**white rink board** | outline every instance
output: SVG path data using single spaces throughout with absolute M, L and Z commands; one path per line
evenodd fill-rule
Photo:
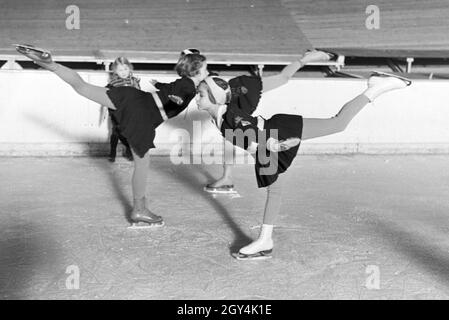
M 108 132 L 108 124 L 99 125 L 99 105 L 80 96 L 69 86 L 47 71 L 12 71 L 2 70 L 0 74 L 0 155 L 77 155 L 103 153 L 107 150 Z M 345 132 L 304 142 L 300 150 L 301 153 L 352 153 L 356 152 L 373 153 L 445 153 L 449 151 L 449 81 L 437 80 L 416 80 L 411 87 L 386 94 L 367 107 L 354 119 Z M 264 94 L 257 112 L 267 118 L 275 113 L 289 113 L 318 118 L 334 116 L 344 103 L 363 91 L 367 81 L 356 79 L 294 79 L 283 87 Z M 158 149 L 151 152 L 158 154 L 168 154 L 173 146 L 179 144 L 181 133 L 190 135 L 190 143 L 196 143 L 191 149 L 193 153 L 198 152 L 198 145 L 209 146 L 220 146 L 222 139 L 205 114 L 198 111 L 193 101 L 187 111 L 163 124 L 158 129 L 155 143 Z M 81 76 L 90 83 L 104 86 L 107 82 L 107 75 L 103 72 L 80 72 Z M 144 89 L 150 78 L 165 82 L 173 80 L 175 76 L 138 74 Z

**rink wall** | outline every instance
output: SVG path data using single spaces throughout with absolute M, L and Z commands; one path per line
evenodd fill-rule
M 109 128 L 107 123 L 99 124 L 100 106 L 78 95 L 68 86 L 51 73 L 44 71 L 23 71 L 5 70 L 0 72 L 0 156 L 83 155 L 97 155 L 106 154 Z M 300 153 L 449 153 L 449 81 L 437 80 L 417 80 L 410 88 L 389 93 L 364 109 L 343 133 L 303 142 Z M 294 79 L 282 88 L 264 94 L 258 112 L 267 118 L 275 113 L 301 114 L 305 117 L 329 117 L 334 115 L 344 103 L 360 93 L 366 86 L 365 81 L 357 79 Z M 167 155 L 171 152 L 198 154 L 207 149 L 221 150 L 222 139 L 205 114 L 196 110 L 196 104 L 192 103 L 184 113 L 157 128 L 156 149 L 153 154 Z M 103 72 L 80 72 L 81 76 L 90 83 L 105 86 L 108 76 Z M 136 74 L 142 79 L 143 89 L 150 78 L 164 82 L 174 80 L 173 76 L 151 74 Z

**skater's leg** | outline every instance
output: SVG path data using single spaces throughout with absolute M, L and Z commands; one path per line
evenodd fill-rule
M 132 178 L 132 189 L 134 201 L 134 206 L 133 210 L 131 214 L 131 219 L 135 222 L 145 222 L 151 224 L 159 224 L 162 222 L 162 218 L 160 216 L 156 215 L 146 208 L 146 191 L 147 181 L 149 169 L 149 163 L 150 159 L 148 151 L 142 159 L 136 154 L 132 148 L 131 148 L 134 158 L 134 170 Z
M 118 138 L 123 145 L 128 149 L 130 149 L 129 143 L 128 142 L 126 138 L 122 135 L 120 131 L 118 131 L 117 134 Z
M 235 150 L 234 146 L 229 141 L 225 140 L 223 145 L 224 149 L 223 160 L 223 173 L 222 177 L 214 182 L 207 185 L 205 190 L 209 192 L 232 192 L 234 185 L 233 186 L 232 170 L 235 158 L 234 152 Z M 217 190 L 218 187 L 218 191 Z
M 303 123 L 302 140 L 306 140 L 314 138 L 328 135 L 344 131 L 353 118 L 371 101 L 363 94 L 358 96 L 344 105 L 337 115 L 331 118 L 325 119 L 316 119 L 304 118 Z
M 298 60 L 286 66 L 279 74 L 273 76 L 267 77 L 262 78 L 263 88 L 263 93 L 274 89 L 286 84 L 293 76 L 296 72 L 307 64 L 311 62 L 326 61 L 330 59 L 330 55 L 322 51 L 313 51 L 307 53 L 302 57 Z
M 257 240 L 239 250 L 239 253 L 245 255 L 253 255 L 262 252 L 267 252 L 273 248 L 273 244 L 272 235 L 274 224 L 278 215 L 280 211 L 282 197 L 282 193 L 283 183 L 280 176 L 277 181 L 271 185 L 267 187 L 267 197 L 265 207 L 263 223 L 260 234 Z
M 279 176 L 277 181 L 271 185 L 267 187 L 267 197 L 265 206 L 263 224 L 274 225 L 277 217 L 280 210 L 282 199 L 282 191 L 283 187 L 282 178 L 284 177 Z
M 55 73 L 60 78 L 67 83 L 72 86 L 75 91 L 86 98 L 98 103 L 111 109 L 115 109 L 115 107 L 109 98 L 106 93 L 108 89 L 106 88 L 92 85 L 84 81 L 77 72 L 53 61 L 50 53 L 48 51 L 44 57 L 41 53 L 23 48 L 16 47 L 17 51 L 23 54 L 34 61 L 37 64 L 50 71 Z
M 125 147 L 126 149 L 124 153 L 124 156 L 130 161 L 134 160 L 133 159 L 133 157 L 132 153 L 131 148 L 126 138 L 121 134 L 120 130 L 117 131 L 118 138 Z
M 92 85 L 86 82 L 80 77 L 78 73 L 71 69 L 59 64 L 53 62 L 55 67 L 52 70 L 57 76 L 67 83 L 79 94 L 90 100 L 94 101 L 111 109 L 115 109 L 114 105 L 106 93 L 108 90 L 107 88 L 98 86 Z
M 337 115 L 332 118 L 326 119 L 303 119 L 303 127 L 302 140 L 305 140 L 328 135 L 343 131 L 357 114 L 369 103 L 373 101 L 378 97 L 387 92 L 398 89 L 402 89 L 411 84 L 411 81 L 391 76 L 382 76 L 374 75 L 369 78 L 368 83 L 368 88 L 361 94 L 344 105 Z
M 126 138 L 120 133 L 119 134 L 119 138 L 122 143 L 125 147 L 126 149 L 124 153 L 124 155 L 129 161 L 133 161 L 133 157 L 134 158 L 132 153 L 131 148 Z
M 116 152 L 119 138 L 115 129 L 114 127 L 112 130 L 112 132 L 110 138 L 110 150 L 109 159 L 110 161 L 114 161 L 116 157 Z
M 146 194 L 147 181 L 148 177 L 149 169 L 149 165 L 150 161 L 149 152 L 146 153 L 143 158 L 139 157 L 134 150 L 132 150 L 135 161 L 134 169 L 132 179 L 132 187 L 133 195 L 134 199 L 140 199 L 145 198 Z

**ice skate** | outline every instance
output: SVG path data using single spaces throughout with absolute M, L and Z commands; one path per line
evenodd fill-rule
M 261 260 L 270 259 L 272 256 L 273 245 L 272 234 L 274 226 L 267 224 L 263 224 L 261 228 L 260 234 L 257 240 L 244 247 L 240 249 L 238 253 L 232 255 L 238 260 Z
M 401 80 L 405 82 L 407 86 L 410 86 L 412 84 L 412 80 L 408 78 L 397 75 L 384 72 L 380 71 L 373 70 L 371 76 L 386 77 L 393 77 Z
M 406 87 L 411 85 L 412 81 L 404 77 L 377 71 L 374 71 L 368 80 L 368 87 L 364 94 L 368 99 L 372 102 L 378 97 L 383 94 L 390 91 L 398 89 L 402 89 Z
M 245 254 L 240 252 L 232 254 L 234 258 L 241 261 L 260 260 L 264 260 L 271 259 L 272 257 L 272 249 L 268 250 L 265 250 L 250 254 Z
M 208 185 L 204 187 L 204 191 L 209 193 L 220 194 L 237 194 L 237 192 L 234 188 L 234 185 L 226 185 L 214 187 L 213 184 L 208 184 Z
M 204 191 L 215 194 L 237 194 L 237 192 L 234 188 L 234 186 L 231 179 L 225 176 L 218 180 L 205 186 Z
M 144 229 L 161 227 L 165 224 L 162 217 L 154 214 L 149 210 L 145 207 L 145 198 L 136 200 L 134 200 L 134 206 L 133 210 L 130 215 L 131 225 L 128 229 Z
M 54 63 L 52 59 L 51 53 L 47 50 L 40 48 L 35 47 L 31 45 L 23 44 L 15 44 L 14 46 L 18 52 L 26 56 L 32 60 L 37 64 L 48 70 L 53 71 L 57 67 L 53 66 Z
M 320 50 L 308 50 L 304 55 L 301 60 L 305 63 L 309 63 L 318 62 L 328 61 L 333 59 L 337 56 L 336 55 L 332 53 Z

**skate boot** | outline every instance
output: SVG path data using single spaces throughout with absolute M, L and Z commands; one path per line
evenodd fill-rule
M 262 227 L 261 232 L 258 239 L 250 244 L 240 249 L 238 253 L 232 255 L 238 260 L 264 260 L 272 258 L 273 245 L 272 234 L 273 229 L 273 225 L 268 225 L 264 224 Z
M 379 96 L 387 92 L 397 89 L 401 89 L 411 85 L 412 81 L 410 79 L 392 74 L 382 72 L 374 71 L 368 80 L 368 89 L 363 94 L 372 102 Z
M 134 206 L 129 219 L 133 222 L 130 228 L 135 229 L 160 227 L 164 226 L 164 222 L 161 216 L 156 215 L 146 208 L 145 203 L 145 198 L 139 199 L 134 199 Z
M 318 62 L 323 62 L 331 60 L 335 58 L 337 56 L 334 54 L 329 52 L 318 50 L 310 50 L 305 53 L 301 59 L 301 60 L 304 64 Z
M 57 65 L 52 61 L 51 53 L 47 50 L 35 47 L 31 45 L 23 44 L 15 44 L 14 46 L 18 52 L 30 58 L 33 62 L 50 71 L 56 71 Z

